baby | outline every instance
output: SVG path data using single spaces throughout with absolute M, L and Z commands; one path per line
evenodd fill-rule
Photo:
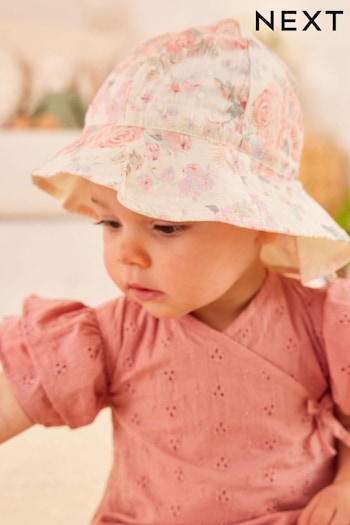
M 33 296 L 24 301 L 22 316 L 6 318 L 0 327 L 0 356 L 5 371 L 0 377 L 0 443 L 35 424 L 77 427 L 91 423 L 102 408 L 109 407 L 112 415 L 115 451 L 107 488 L 91 524 L 158 525 L 348 525 L 350 521 L 349 391 L 350 287 L 349 281 L 328 276 L 320 289 L 305 285 L 310 281 L 330 275 L 350 260 L 350 238 L 305 192 L 296 179 L 302 145 L 302 118 L 294 81 L 284 64 L 235 20 L 225 20 L 209 27 L 194 27 L 179 33 L 159 36 L 133 51 L 108 77 L 89 108 L 82 135 L 34 173 L 33 182 L 61 200 L 66 209 L 92 217 L 103 229 L 105 269 L 124 296 L 94 308 L 68 300 L 48 300 Z

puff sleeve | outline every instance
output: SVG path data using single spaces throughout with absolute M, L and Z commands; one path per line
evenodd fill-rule
M 329 370 L 331 391 L 334 403 L 339 407 L 344 414 L 350 415 L 350 280 L 344 279 L 337 279 L 329 284 L 327 296 L 324 304 L 323 331 L 324 343 Z
M 4 371 L 13 387 L 14 393 L 23 409 L 34 422 L 47 426 L 66 425 L 73 428 L 85 425 L 91 422 L 102 408 L 108 405 L 108 381 L 105 368 L 104 347 L 95 311 L 81 303 L 69 301 L 46 300 L 32 295 L 24 303 L 22 316 L 5 318 L 0 326 L 0 358 Z

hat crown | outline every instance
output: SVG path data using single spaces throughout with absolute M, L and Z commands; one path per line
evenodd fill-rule
M 140 46 L 115 68 L 107 78 L 91 105 L 86 118 L 86 127 L 113 125 L 120 126 L 138 126 L 144 128 L 164 130 L 187 134 L 238 149 L 250 156 L 260 176 L 292 179 L 296 176 L 303 138 L 301 110 L 296 92 L 294 80 L 284 63 L 235 20 L 224 20 L 213 26 L 191 28 L 183 32 L 164 35 L 153 39 Z

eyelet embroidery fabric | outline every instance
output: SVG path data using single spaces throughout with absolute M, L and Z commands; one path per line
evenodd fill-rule
M 271 274 L 263 287 L 244 312 L 224 332 L 217 332 L 190 316 L 175 320 L 157 320 L 123 297 L 93 310 L 78 303 L 30 298 L 25 304 L 23 317 L 6 319 L 1 328 L 0 356 L 4 367 L 24 408 L 33 419 L 46 425 L 68 424 L 72 427 L 88 424 L 104 406 L 111 406 L 116 453 L 105 495 L 93 520 L 93 525 L 105 523 L 168 525 L 227 525 L 232 523 L 250 525 L 293 525 L 299 512 L 315 492 L 330 481 L 333 474 L 335 437 L 350 445 L 349 433 L 331 415 L 334 402 L 346 413 L 350 413 L 348 377 L 350 361 L 347 350 L 350 332 L 350 325 L 345 321 L 350 314 L 348 301 L 350 282 L 339 280 L 322 289 L 308 289 L 296 281 Z

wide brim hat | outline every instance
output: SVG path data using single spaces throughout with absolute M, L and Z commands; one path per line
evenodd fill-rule
M 224 20 L 212 26 L 191 28 L 183 32 L 164 35 L 149 41 L 136 49 L 112 71 L 91 103 L 81 135 L 36 171 L 32 177 L 34 183 L 59 199 L 67 210 L 96 218 L 89 190 L 92 182 L 116 190 L 118 202 L 131 210 L 146 216 L 177 222 L 204 221 L 218 221 L 246 228 L 280 233 L 274 241 L 263 248 L 262 257 L 265 262 L 279 271 L 298 276 L 304 283 L 331 273 L 350 261 L 350 238 L 325 211 L 306 193 L 297 178 L 303 135 L 302 117 L 294 79 L 283 62 L 235 20 Z

